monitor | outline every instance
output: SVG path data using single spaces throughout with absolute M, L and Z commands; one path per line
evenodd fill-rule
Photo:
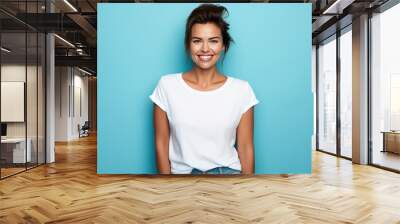
M 7 136 L 7 124 L 5 123 L 1 123 L 1 136 Z

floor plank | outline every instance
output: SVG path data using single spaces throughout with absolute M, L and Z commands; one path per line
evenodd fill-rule
M 183 177 L 169 176 L 121 175 L 96 175 L 96 137 L 92 136 L 68 143 L 56 143 L 56 163 L 42 166 L 0 181 L 0 223 L 375 223 L 400 223 L 400 175 L 373 167 L 356 165 L 347 160 L 341 159 L 319 152 L 313 152 L 313 173 L 309 175 L 267 175 L 224 177 L 208 176 L 189 176 Z

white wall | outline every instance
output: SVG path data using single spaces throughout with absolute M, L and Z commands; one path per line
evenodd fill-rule
M 55 141 L 67 141 L 69 137 L 68 136 L 68 128 L 69 130 L 68 121 L 69 113 L 68 108 L 69 110 L 69 104 L 68 102 L 69 98 L 68 94 L 69 90 L 70 79 L 69 68 L 65 67 L 56 67 L 55 70 Z
M 80 73 L 78 69 L 77 71 L 75 68 L 74 73 L 75 73 L 74 78 L 74 84 L 73 82 L 74 90 L 73 95 L 74 102 L 70 102 L 72 103 L 70 104 L 74 106 L 71 111 L 72 111 L 71 128 L 72 126 L 71 132 L 72 138 L 77 138 L 79 137 L 78 128 L 78 124 L 83 125 L 85 121 L 88 121 L 88 77 L 86 76 L 82 76 L 83 73 Z M 78 76 L 77 74 L 78 71 Z
M 56 67 L 55 100 L 55 120 L 56 125 L 55 138 L 56 141 L 67 141 L 79 138 L 78 128 L 78 124 L 83 125 L 88 119 L 88 77 L 75 68 L 69 67 Z
M 10 64 L 6 65 L 2 65 L 1 68 L 1 81 L 18 81 L 25 82 L 26 69 L 25 64 L 23 65 L 13 64 Z M 7 123 L 7 136 L 10 137 L 25 137 L 25 122 L 9 122 L 11 123 Z M 28 66 L 28 74 L 31 74 L 30 70 L 32 70 L 32 66 Z M 7 108 L 1 108 L 1 110 L 5 110 Z
M 26 111 L 27 120 L 23 122 L 7 122 L 7 137 L 12 138 L 25 138 L 25 133 L 30 140 L 33 162 L 36 162 L 36 158 L 39 158 L 39 163 L 44 163 L 44 156 L 45 137 L 44 139 L 45 132 L 44 127 L 45 123 L 44 110 L 44 95 L 45 91 L 42 68 L 41 66 L 31 65 L 25 66 L 25 64 L 3 64 L 1 67 L 1 81 L 8 82 L 14 82 L 14 81 L 26 83 L 26 105 L 22 109 L 24 114 Z M 10 108 L 1 108 L 2 112 Z M 37 157 L 37 152 L 40 155 Z M 7 97 L 6 95 L 1 97 Z
M 27 88 L 27 109 L 28 131 L 28 138 L 31 133 L 35 133 L 36 137 L 36 122 L 37 118 L 36 111 L 37 106 L 36 91 L 36 66 L 29 66 L 14 64 L 6 64 L 1 66 L 1 81 L 5 82 L 10 81 L 26 82 L 25 78 L 27 69 L 28 86 L 32 88 Z M 25 137 L 25 122 L 7 122 L 7 137 Z M 6 108 L 2 108 L 2 110 L 6 110 Z M 42 105 L 39 105 L 40 108 Z M 38 71 L 41 72 L 41 70 Z

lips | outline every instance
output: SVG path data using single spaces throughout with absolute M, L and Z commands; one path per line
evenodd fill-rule
M 202 62 L 207 62 L 211 61 L 212 57 L 214 56 L 212 55 L 198 55 L 199 60 Z

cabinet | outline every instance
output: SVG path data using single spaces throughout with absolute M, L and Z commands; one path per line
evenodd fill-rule
M 398 154 L 400 154 L 400 132 L 396 132 L 390 131 L 388 132 L 382 132 L 383 134 L 383 152 L 390 152 Z
M 27 148 L 25 151 L 25 138 L 9 138 L 5 139 L 2 139 L 1 142 L 2 153 L 1 154 L 2 160 L 5 160 L 5 163 L 10 164 L 10 163 L 17 164 L 28 162 L 31 162 L 32 158 L 31 148 L 32 146 L 32 142 L 30 138 L 27 139 Z

